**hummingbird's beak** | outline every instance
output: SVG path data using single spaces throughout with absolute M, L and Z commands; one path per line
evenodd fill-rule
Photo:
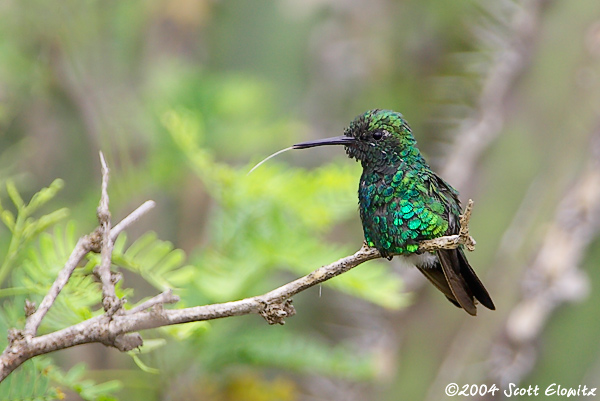
M 327 145 L 350 145 L 357 140 L 354 137 L 341 135 L 343 136 L 332 137 L 330 138 L 321 139 L 313 141 L 303 142 L 292 146 L 293 149 L 303 149 L 320 146 Z

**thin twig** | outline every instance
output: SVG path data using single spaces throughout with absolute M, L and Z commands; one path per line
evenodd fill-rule
M 112 278 L 111 271 L 111 266 L 112 252 L 114 244 L 110 236 L 111 226 L 109 204 L 109 198 L 107 189 L 109 178 L 109 170 L 106 161 L 102 152 L 100 152 L 100 157 L 102 169 L 102 176 L 101 197 L 97 213 L 102 235 L 101 252 L 101 262 L 97 269 L 97 273 L 100 279 L 102 286 L 102 302 L 105 311 L 113 313 L 121 306 L 116 296 L 115 289 L 115 284 Z
M 366 245 L 354 254 L 322 267 L 305 276 L 284 285 L 265 294 L 237 301 L 170 310 L 154 307 L 161 304 L 176 302 L 178 298 L 168 291 L 146 301 L 124 313 L 118 314 L 106 313 L 75 325 L 52 333 L 37 337 L 33 336 L 26 337 L 17 332 L 12 332 L 9 344 L 0 357 L 0 382 L 25 361 L 35 356 L 81 344 L 98 342 L 126 352 L 142 345 L 142 340 L 136 331 L 169 325 L 251 314 L 260 314 L 270 324 L 284 324 L 286 318 L 296 314 L 289 298 L 311 287 L 344 273 L 364 262 L 381 257 L 379 251 Z M 458 241 L 452 236 L 437 238 L 441 248 L 455 248 L 464 242 Z M 468 224 L 468 208 L 464 220 Z M 133 213 L 139 214 L 140 207 Z M 124 222 L 134 220 L 126 218 Z M 142 210 L 149 210 L 148 206 Z
M 156 206 L 155 202 L 151 200 L 148 200 L 132 212 L 120 222 L 116 225 L 110 230 L 110 239 L 113 243 L 120 233 L 125 229 L 138 220 L 150 210 Z
M 130 315 L 147 310 L 154 307 L 158 305 L 170 304 L 174 303 L 179 302 L 180 298 L 172 293 L 172 289 L 168 289 L 162 293 L 145 301 L 129 310 L 124 313 Z
M 475 164 L 490 144 L 501 132 L 507 112 L 508 101 L 519 79 L 527 69 L 532 53 L 531 49 L 534 45 L 539 31 L 540 21 L 543 10 L 552 0 L 532 0 L 520 6 L 512 22 L 510 37 L 505 40 L 506 45 L 496 50 L 496 58 L 485 78 L 477 106 L 477 113 L 470 118 L 463 120 L 458 130 L 460 133 L 454 140 L 452 149 L 447 152 L 448 157 L 445 161 L 443 170 L 441 175 L 456 187 L 462 189 L 476 171 Z
M 73 272 L 80 262 L 90 250 L 90 239 L 86 236 L 79 239 L 76 245 L 64 267 L 59 273 L 57 278 L 35 312 L 28 317 L 26 323 L 24 331 L 25 336 L 31 337 L 35 336 L 43 318 L 55 301 L 57 297 L 70 278 Z
M 260 314 L 270 324 L 284 324 L 286 318 L 296 314 L 290 298 L 300 292 L 346 272 L 364 262 L 381 257 L 379 251 L 364 244 L 362 248 L 354 254 L 322 267 L 305 276 L 284 285 L 265 294 L 237 301 L 181 309 L 167 310 L 157 307 L 180 300 L 168 290 L 142 303 L 128 311 L 117 314 L 123 303 L 117 299 L 110 268 L 114 241 L 119 233 L 154 206 L 154 202 L 148 201 L 124 218 L 111 233 L 108 188 L 109 170 L 104 157 L 100 152 L 102 168 L 102 186 L 101 197 L 97 213 L 100 225 L 91 235 L 82 237 L 38 309 L 34 313 L 32 302 L 26 305 L 28 316 L 24 332 L 13 329 L 9 332 L 9 344 L 0 356 L 0 382 L 26 360 L 38 355 L 86 343 L 98 342 L 126 352 L 143 344 L 141 336 L 135 331 L 168 325 L 250 314 Z M 75 268 L 89 251 L 101 252 L 101 263 L 97 270 L 102 286 L 104 314 L 55 332 L 37 337 L 37 330 L 42 320 L 71 276 Z M 453 248 L 474 243 L 467 231 L 472 203 L 471 199 L 461 219 L 461 229 L 458 235 L 438 238 L 421 243 L 422 251 Z
M 94 242 L 98 240 L 97 231 L 88 236 L 81 237 L 78 241 L 70 256 L 62 270 L 58 274 L 57 278 L 35 312 L 28 316 L 23 335 L 32 337 L 36 335 L 41 322 L 70 278 L 73 272 L 78 265 L 94 246 Z M 111 240 L 113 243 L 119 233 L 136 221 L 140 218 L 155 206 L 155 202 L 149 200 L 136 209 L 117 224 L 111 231 Z

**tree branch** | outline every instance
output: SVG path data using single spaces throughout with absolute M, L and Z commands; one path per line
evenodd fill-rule
M 96 268 L 96 273 L 100 279 L 102 286 L 102 302 L 105 311 L 114 314 L 122 305 L 121 301 L 117 298 L 115 291 L 115 282 L 111 273 L 111 262 L 114 243 L 110 235 L 111 227 L 108 190 L 107 192 L 109 177 L 109 169 L 102 152 L 100 152 L 100 157 L 102 169 L 102 177 L 101 196 L 97 214 L 100 225 L 100 234 L 102 238 L 101 245 L 101 264 Z
M 110 240 L 114 243 L 117 237 L 124 229 L 128 227 L 134 223 L 138 220 L 150 210 L 156 206 L 155 202 L 151 200 L 148 200 L 132 212 L 120 222 L 110 230 Z
M 24 331 L 24 335 L 31 338 L 35 336 L 42 320 L 70 278 L 73 272 L 79 263 L 87 254 L 90 250 L 90 240 L 87 236 L 79 239 L 67 262 L 63 268 L 59 273 L 57 278 L 42 301 L 39 308 L 27 318 Z
M 270 324 L 285 324 L 285 318 L 295 315 L 291 297 L 309 288 L 344 273 L 364 262 L 381 257 L 379 251 L 364 244 L 357 252 L 328 265 L 320 267 L 311 273 L 279 287 L 265 294 L 236 301 L 178 309 L 162 309 L 163 304 L 176 302 L 180 299 L 169 290 L 141 303 L 128 311 L 121 308 L 125 300 L 117 299 L 110 269 L 114 241 L 119 233 L 154 206 L 154 202 L 148 201 L 125 218 L 111 231 L 107 188 L 109 171 L 102 154 L 100 154 L 102 166 L 102 192 L 98 214 L 100 225 L 92 234 L 81 238 L 38 309 L 28 317 L 24 331 L 11 329 L 8 336 L 9 344 L 0 356 L 0 381 L 7 377 L 13 370 L 32 357 L 86 343 L 101 343 L 126 352 L 142 345 L 142 338 L 136 331 L 169 325 L 251 314 L 259 314 Z M 36 336 L 39 325 L 79 263 L 91 251 L 100 252 L 102 261 L 98 271 L 102 286 L 104 314 L 52 333 Z M 470 250 L 476 242 L 469 236 L 468 225 L 473 201 L 469 200 L 465 213 L 460 217 L 461 229 L 459 234 L 422 241 L 418 249 L 423 252 L 455 248 L 464 245 Z M 32 310 L 31 304 L 27 309 Z
M 127 315 L 131 315 L 157 306 L 179 302 L 180 298 L 172 293 L 172 289 L 168 289 L 162 293 L 145 301 L 131 309 L 124 312 Z
M 491 350 L 489 360 L 491 369 L 490 378 L 503 384 L 520 382 L 532 369 L 537 358 L 538 350 L 536 342 L 554 311 L 563 303 L 577 301 L 586 296 L 589 291 L 589 284 L 585 273 L 581 268 L 582 259 L 589 245 L 597 236 L 600 229 L 600 119 L 591 140 L 591 153 L 585 169 L 576 184 L 569 188 L 556 209 L 554 219 L 549 226 L 538 251 L 533 260 L 525 272 L 521 294 L 521 298 L 510 313 L 501 331 L 500 338 Z
M 452 149 L 448 151 L 441 175 L 457 188 L 462 189 L 469 181 L 476 169 L 475 164 L 487 148 L 501 132 L 508 109 L 509 99 L 519 79 L 528 67 L 539 29 L 542 12 L 553 0 L 533 0 L 521 5 L 515 5 L 519 8 L 510 24 L 510 36 L 501 41 L 502 45 L 495 50 L 495 59 L 484 80 L 480 95 L 477 102 L 476 113 L 469 118 L 464 119 L 458 128 L 459 133 L 453 142 Z

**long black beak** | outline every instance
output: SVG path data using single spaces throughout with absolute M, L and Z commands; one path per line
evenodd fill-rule
M 297 144 L 293 145 L 293 149 L 303 149 L 320 146 L 327 145 L 350 145 L 357 140 L 353 137 L 345 136 L 339 136 L 335 137 L 328 138 L 312 141 L 304 142 Z

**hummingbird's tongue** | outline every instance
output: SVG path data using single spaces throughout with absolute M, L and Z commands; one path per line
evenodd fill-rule
M 294 148 L 293 147 L 289 147 L 284 149 L 283 149 L 276 152 L 267 157 L 255 165 L 247 174 L 248 175 L 249 175 L 257 168 L 265 162 L 270 159 L 282 153 L 290 150 Z

